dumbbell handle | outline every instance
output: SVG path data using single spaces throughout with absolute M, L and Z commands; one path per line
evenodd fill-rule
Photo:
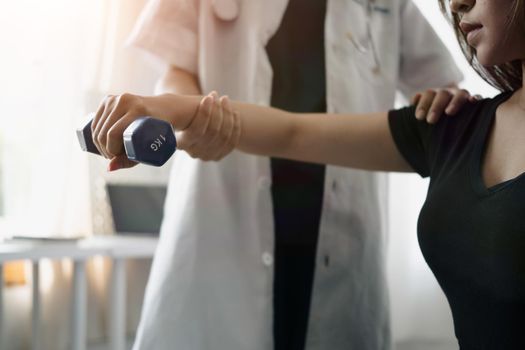
M 156 166 L 161 166 L 169 159 L 176 149 L 176 140 L 171 125 L 167 122 L 149 117 L 143 117 L 136 120 L 125 129 L 123 136 L 123 142 L 126 152 L 127 157 L 131 160 L 141 163 Z M 77 130 L 77 134 L 82 150 L 95 154 L 100 155 L 98 150 L 93 141 L 91 129 L 92 119 L 85 126 Z

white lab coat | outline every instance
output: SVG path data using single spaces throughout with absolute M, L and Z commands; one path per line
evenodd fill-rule
M 271 176 L 269 159 L 235 152 L 219 162 L 204 162 L 192 159 L 183 152 L 178 152 L 173 166 L 159 245 L 153 263 L 134 349 L 227 350 L 269 350 L 273 348 L 272 326 L 274 237 L 271 194 Z M 306 346 L 307 350 L 390 349 L 388 293 L 385 278 L 385 175 L 327 166 L 322 213 Z M 155 0 L 148 4 L 131 37 L 131 43 L 167 62 L 197 74 L 203 93 L 215 89 L 230 98 L 269 105 L 272 73 L 264 46 L 277 29 L 287 4 L 285 0 Z M 374 73 L 372 52 L 360 53 L 348 37 L 354 37 L 365 47 L 367 43 L 365 8 L 356 0 L 328 0 L 325 29 L 327 96 L 328 112 L 368 112 L 389 110 L 393 105 L 396 89 L 409 94 L 427 87 L 437 87 L 461 80 L 461 76 L 449 54 L 410 0 L 376 0 L 371 18 L 372 33 L 380 61 L 380 74 Z M 225 13 L 234 18 L 228 21 L 220 18 Z

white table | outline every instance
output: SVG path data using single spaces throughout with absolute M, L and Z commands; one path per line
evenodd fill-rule
M 110 302 L 110 326 L 109 333 L 111 350 L 125 350 L 125 305 L 126 301 L 125 286 L 126 279 L 125 260 L 132 258 L 149 258 L 153 256 L 157 245 L 157 239 L 150 237 L 124 236 L 95 236 L 93 237 L 76 241 L 46 242 L 39 241 L 15 240 L 0 243 L 0 281 L 3 281 L 3 263 L 16 260 L 30 260 L 33 265 L 32 277 L 33 281 L 32 330 L 32 350 L 38 350 L 39 342 L 39 326 L 41 311 L 39 288 L 39 261 L 44 258 L 55 259 L 69 258 L 74 261 L 73 300 L 72 306 L 73 316 L 72 350 L 86 350 L 86 314 L 87 308 L 85 263 L 87 259 L 96 255 L 101 255 L 109 257 L 113 260 Z M 0 350 L 2 347 L 1 340 L 5 339 L 3 323 L 3 283 L 0 283 Z

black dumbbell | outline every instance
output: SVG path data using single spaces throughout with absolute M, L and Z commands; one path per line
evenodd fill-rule
M 123 141 L 127 157 L 131 160 L 141 163 L 156 166 L 162 166 L 172 155 L 176 149 L 176 139 L 171 124 L 162 120 L 149 117 L 141 117 L 128 126 L 125 130 L 123 136 Z M 77 134 L 82 150 L 99 155 L 101 155 L 93 142 L 91 129 L 92 119 L 81 128 L 77 129 Z

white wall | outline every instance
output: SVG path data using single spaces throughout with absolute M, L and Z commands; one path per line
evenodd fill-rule
M 61 221 L 72 210 L 63 199 L 73 197 L 73 205 L 82 202 L 87 216 L 91 217 L 87 203 L 92 198 L 94 220 L 76 221 L 73 226 L 83 232 L 112 233 L 112 225 L 104 193 L 99 191 L 106 181 L 117 182 L 166 183 L 169 165 L 159 170 L 145 166 L 109 175 L 106 170 L 107 163 L 101 159 L 81 152 L 75 138 L 74 130 L 83 116 L 97 108 L 99 102 L 104 94 L 128 91 L 146 94 L 151 92 L 158 73 L 139 56 L 123 47 L 124 40 L 145 0 L 75 0 L 74 4 L 66 0 L 21 0 L 8 4 L 2 4 L 0 41 L 5 50 L 0 59 L 0 75 L 4 81 L 0 86 L 1 104 L 4 111 L 1 115 L 5 172 L 8 214 L 14 216 L 6 228 L 0 227 L 0 236 L 7 235 L 22 227 L 25 234 L 52 234 L 54 227 L 62 228 L 60 235 L 73 235 L 77 233 L 66 228 Z M 42 328 L 41 349 L 65 350 L 70 348 L 71 300 L 71 261 L 45 261 L 41 265 Z M 6 336 L 3 340 L 7 350 L 28 349 L 31 343 L 31 283 L 24 286 L 6 287 L 4 295 Z M 88 337 L 90 342 L 103 341 L 107 330 L 107 297 L 110 261 L 97 257 L 88 263 Z M 149 261 L 129 261 L 128 266 L 128 299 L 127 328 L 130 333 L 137 329 L 144 288 L 150 265 Z M 84 187 L 81 198 L 65 185 Z M 72 166 L 78 176 L 67 173 Z

